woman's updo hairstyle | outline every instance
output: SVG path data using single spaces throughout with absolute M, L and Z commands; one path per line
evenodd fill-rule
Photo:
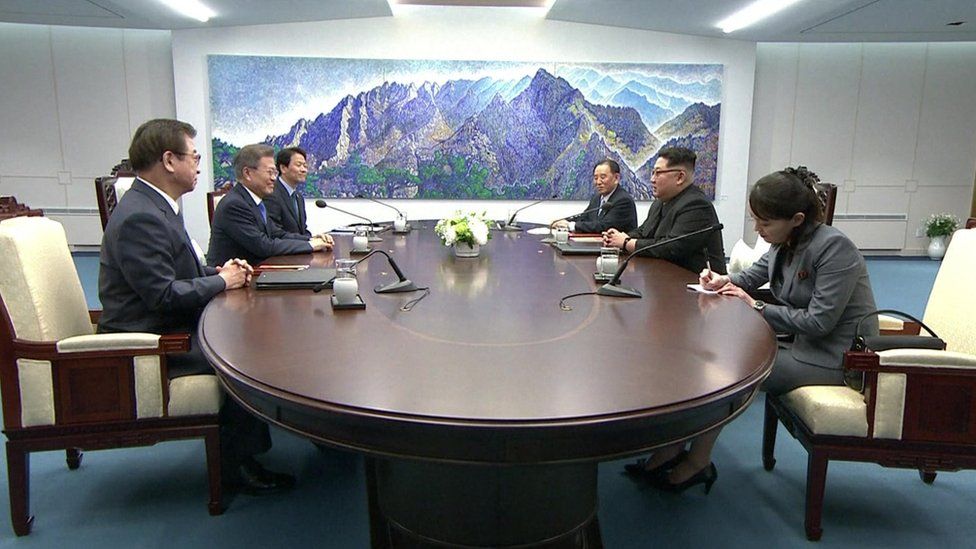
M 824 221 L 824 194 L 818 186 L 819 177 L 804 166 L 794 168 L 790 167 L 763 177 L 756 182 L 749 195 L 749 205 L 756 218 L 767 220 L 789 220 L 797 213 L 802 213 L 806 216 L 804 222 L 794 230 L 794 235 L 802 234 L 809 226 Z

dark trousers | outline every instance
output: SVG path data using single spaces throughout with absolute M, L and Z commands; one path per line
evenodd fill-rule
M 245 409 L 228 394 L 219 413 L 220 424 L 222 469 L 227 474 L 232 474 L 245 459 L 267 451 L 272 446 L 268 425 Z M 189 375 L 214 374 L 213 368 L 206 359 L 195 340 L 191 336 L 191 350 L 187 353 L 167 356 L 168 379 Z

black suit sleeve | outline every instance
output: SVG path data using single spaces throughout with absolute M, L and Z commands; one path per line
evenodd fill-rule
M 637 216 L 635 202 L 629 194 L 620 193 L 619 198 L 615 192 L 609 202 L 609 206 L 602 216 L 597 216 L 598 212 L 594 212 L 582 220 L 577 222 L 575 226 L 576 232 L 587 233 L 601 233 L 612 228 L 622 232 L 632 231 L 637 225 Z
M 174 267 L 179 259 L 174 256 L 179 253 L 192 253 L 182 245 L 182 239 L 169 234 L 170 229 L 157 217 L 147 213 L 137 213 L 128 217 L 120 228 L 116 245 L 122 274 L 128 284 L 151 311 L 166 312 L 201 308 L 214 296 L 224 290 L 225 284 L 222 278 L 216 274 L 188 279 L 177 279 Z M 211 268 L 204 273 L 216 273 Z
M 282 201 L 281 195 L 277 192 L 265 200 L 267 208 L 268 221 L 270 230 L 274 238 L 283 238 L 295 240 L 302 240 L 306 241 L 310 240 L 310 234 L 301 234 L 294 232 L 290 232 L 284 218 L 285 214 L 283 210 L 286 206 Z
M 657 236 L 638 234 L 636 242 L 635 250 L 667 239 L 679 236 L 712 226 L 716 222 L 711 206 L 706 202 L 697 202 L 686 205 L 675 212 L 673 222 L 666 232 Z M 687 258 L 701 254 L 703 248 L 707 247 L 712 235 L 708 233 L 684 239 L 639 253 L 642 256 L 660 258 L 679 264 L 683 264 Z
M 257 223 L 252 212 L 243 201 L 233 201 L 228 203 L 219 216 L 215 216 L 215 224 L 219 221 L 226 235 L 246 251 L 248 256 L 260 258 L 266 258 L 275 256 L 308 253 L 312 253 L 312 248 L 308 241 L 282 238 L 284 231 L 269 221 L 269 228 L 274 236 L 269 237 Z

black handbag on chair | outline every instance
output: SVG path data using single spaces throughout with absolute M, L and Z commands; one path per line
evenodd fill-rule
M 851 348 L 852 351 L 881 351 L 902 348 L 945 350 L 946 344 L 935 332 L 921 321 L 913 316 L 898 310 L 885 309 L 874 311 L 863 316 L 858 322 Z M 895 315 L 916 323 L 930 335 L 861 335 L 862 325 L 865 319 L 880 314 Z M 845 383 L 850 387 L 859 391 L 863 391 L 863 372 L 845 371 Z

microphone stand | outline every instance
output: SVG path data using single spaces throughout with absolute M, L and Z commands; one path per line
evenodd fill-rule
M 720 223 L 715 225 L 654 243 L 635 250 L 627 256 L 618 268 L 611 280 L 596 290 L 597 295 L 620 297 L 640 298 L 642 295 L 640 291 L 634 288 L 619 286 L 620 277 L 630 261 L 634 257 L 639 253 L 645 251 L 691 237 L 721 230 L 724 226 Z
M 498 229 L 504 231 L 521 231 L 524 229 L 519 225 L 515 223 L 515 219 L 518 213 L 528 208 L 545 201 L 557 198 L 559 194 L 555 194 L 550 197 L 538 200 L 533 202 L 514 211 L 511 216 L 504 225 L 498 223 Z
M 373 255 L 378 253 L 386 257 L 391 267 L 398 278 L 398 281 L 385 285 L 381 285 L 374 288 L 374 293 L 397 293 L 417 291 L 419 288 L 410 280 L 406 278 L 400 269 L 397 264 L 389 254 L 383 250 L 375 249 L 356 261 L 355 265 L 357 265 Z
M 402 211 L 394 206 L 381 201 L 374 198 L 359 194 L 357 198 L 369 200 L 370 201 L 394 210 L 399 215 L 397 216 L 405 218 Z M 405 227 L 403 231 L 404 233 L 409 232 L 411 228 L 408 223 Z
M 320 208 L 329 208 L 348 215 L 364 220 L 368 222 L 368 242 L 382 242 L 382 239 L 375 235 L 374 230 L 374 223 L 368 218 L 339 208 L 329 204 L 324 199 L 319 199 L 315 201 L 315 205 Z

